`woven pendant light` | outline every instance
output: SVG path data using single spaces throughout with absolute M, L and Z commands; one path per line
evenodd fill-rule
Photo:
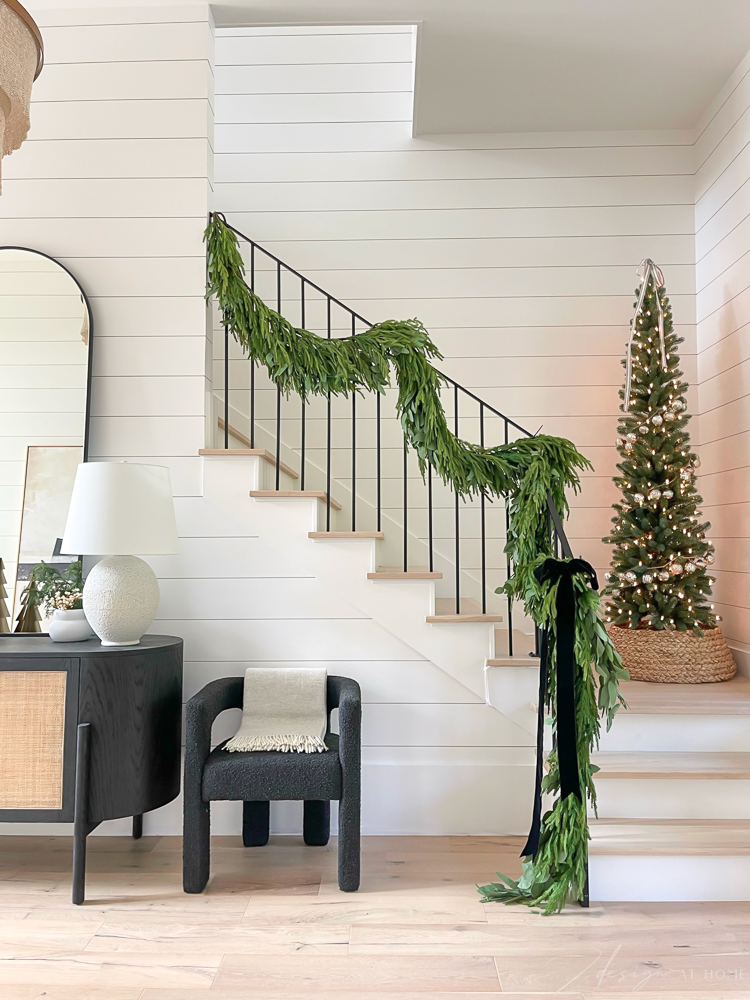
M 30 125 L 29 113 L 32 84 L 41 71 L 43 64 L 43 42 L 38 28 L 32 17 L 17 0 L 0 0 L 0 180 L 2 158 L 20 147 L 28 133 Z

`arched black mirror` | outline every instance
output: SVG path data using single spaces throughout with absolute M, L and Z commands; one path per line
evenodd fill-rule
M 33 567 L 43 561 L 65 572 L 72 559 L 59 554 L 76 467 L 87 458 L 93 325 L 89 303 L 79 281 L 63 264 L 43 253 L 26 247 L 0 246 L 0 561 L 0 633 L 46 629 L 44 608 L 17 620 L 22 610 L 21 599 Z

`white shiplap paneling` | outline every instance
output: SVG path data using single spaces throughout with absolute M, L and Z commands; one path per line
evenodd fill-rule
M 746 58 L 710 107 L 696 134 L 696 271 L 697 367 L 701 428 L 702 486 L 716 547 L 717 581 L 714 594 L 717 609 L 723 617 L 722 627 L 731 645 L 742 650 L 750 650 L 750 614 L 747 597 L 750 586 L 750 562 L 748 558 L 750 479 L 750 270 L 750 229 L 747 222 L 750 209 L 750 59 Z

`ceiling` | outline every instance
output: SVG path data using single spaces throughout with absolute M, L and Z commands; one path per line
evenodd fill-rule
M 694 125 L 750 48 L 750 0 L 459 0 L 234 0 L 213 5 L 217 25 L 294 24 L 420 23 L 420 37 L 417 66 L 416 134 L 664 129 L 690 129 Z

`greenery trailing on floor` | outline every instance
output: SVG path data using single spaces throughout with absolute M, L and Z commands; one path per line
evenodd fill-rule
M 416 452 L 423 474 L 430 464 L 443 481 L 464 498 L 478 495 L 510 497 L 510 527 L 506 549 L 514 566 L 514 576 L 506 585 L 507 594 L 523 601 L 527 612 L 539 626 L 554 628 L 555 588 L 538 583 L 533 573 L 552 551 L 547 518 L 548 495 L 563 518 L 568 510 L 566 490 L 579 491 L 579 472 L 592 466 L 567 439 L 540 434 L 488 449 L 460 439 L 451 432 L 439 396 L 445 380 L 430 362 L 442 357 L 419 319 L 382 322 L 353 337 L 327 340 L 294 325 L 268 306 L 248 286 L 236 235 L 220 214 L 212 214 L 206 232 L 208 270 L 207 297 L 216 296 L 223 321 L 249 356 L 265 366 L 271 379 L 287 394 L 292 391 L 307 399 L 312 395 L 345 395 L 355 392 L 384 392 L 390 385 L 393 370 L 398 391 L 397 410 L 408 446 Z M 577 663 L 583 664 L 577 682 L 576 696 L 581 784 L 594 804 L 593 771 L 589 756 L 599 734 L 599 712 L 610 722 L 619 703 L 617 682 L 622 673 L 619 657 L 601 623 L 599 595 L 576 576 L 577 609 L 576 630 Z M 527 863 L 522 881 L 501 890 L 483 886 L 484 897 L 513 902 L 539 902 L 552 912 L 582 894 L 588 835 L 585 807 L 574 808 L 569 796 L 544 817 L 541 846 L 535 861 Z M 548 684 L 547 704 L 554 726 L 556 711 L 554 679 Z M 545 789 L 556 791 L 555 760 L 551 755 Z M 600 677 L 597 692 L 592 663 Z
M 498 872 L 500 882 L 480 886 L 483 901 L 496 901 L 541 907 L 547 915 L 557 912 L 568 902 L 584 898 L 589 835 L 587 820 L 587 802 L 596 814 L 596 793 L 593 777 L 598 768 L 591 763 L 591 753 L 598 745 L 602 717 L 609 730 L 619 707 L 624 704 L 619 691 L 619 681 L 629 677 L 603 625 L 600 597 L 581 572 L 572 577 L 576 604 L 574 649 L 577 668 L 575 682 L 576 743 L 581 800 L 574 795 L 560 798 L 560 769 L 556 749 L 547 755 L 547 773 L 542 780 L 542 794 L 558 795 L 552 807 L 542 818 L 539 848 L 535 856 L 524 859 L 521 879 L 515 880 Z M 507 586 L 508 592 L 525 598 L 527 612 L 541 628 L 548 630 L 547 676 L 545 703 L 555 731 L 557 696 L 556 596 L 560 582 L 538 582 L 532 573 L 547 558 L 540 554 L 527 579 L 528 590 L 524 596 L 519 592 L 521 581 L 517 572 Z

